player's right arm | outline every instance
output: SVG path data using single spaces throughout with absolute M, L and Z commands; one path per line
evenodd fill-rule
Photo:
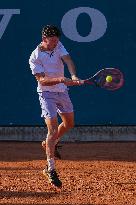
M 66 78 L 64 77 L 55 78 L 51 78 L 45 77 L 45 74 L 43 73 L 36 73 L 35 76 L 37 81 L 43 86 L 50 86 L 55 85 L 60 83 L 64 83 L 66 80 Z
M 45 74 L 43 73 L 37 73 L 36 75 L 35 73 L 36 80 L 43 86 L 50 86 L 55 85 L 60 83 L 64 83 L 65 85 L 70 86 L 78 85 L 80 84 L 76 82 L 78 81 L 74 81 L 68 78 L 64 77 L 55 78 L 51 78 L 45 77 Z

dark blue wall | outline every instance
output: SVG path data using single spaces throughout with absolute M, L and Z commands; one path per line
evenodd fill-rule
M 62 31 L 62 42 L 70 53 L 77 67 L 78 74 L 80 78 L 85 78 L 93 74 L 100 69 L 107 67 L 116 67 L 122 70 L 125 76 L 125 86 L 116 92 L 107 91 L 89 86 L 75 87 L 70 87 L 70 93 L 75 109 L 75 117 L 77 125 L 99 125 L 104 124 L 123 125 L 136 124 L 136 89 L 135 82 L 136 70 L 135 66 L 136 44 L 136 14 L 135 10 L 136 6 L 136 1 L 120 0 L 96 0 L 92 1 L 88 0 L 72 1 L 74 0 L 56 1 L 54 0 L 50 1 L 42 0 L 38 1 L 26 0 L 22 1 L 14 0 L 0 0 L 0 32 L 1 36 L 0 43 L 0 69 L 1 73 L 0 88 L 0 125 L 43 125 L 43 121 L 40 116 L 41 110 L 39 105 L 38 96 L 36 92 L 36 82 L 30 71 L 28 60 L 31 53 L 41 40 L 41 29 L 46 24 L 56 24 Z M 71 39 L 64 33 L 71 29 L 70 34 L 73 38 L 75 34 L 72 29 L 71 22 L 63 28 L 62 22 L 64 15 L 71 10 L 76 8 L 75 12 L 80 8 L 87 8 L 95 9 L 94 19 L 90 17 L 86 12 L 82 12 L 77 19 L 76 26 L 80 37 L 83 37 L 83 42 Z M 85 42 L 90 33 L 95 27 L 101 30 L 106 29 L 102 36 L 96 39 Z M 9 17 L 9 12 L 14 13 L 11 17 L 9 22 L 5 28 L 5 32 L 1 33 L 4 27 L 5 17 Z M 107 25 L 103 22 L 100 22 L 96 12 L 101 14 L 105 18 Z M 92 36 L 99 35 L 96 30 Z M 69 76 L 67 70 L 65 75 Z M 15 9 L 14 11 L 10 9 Z

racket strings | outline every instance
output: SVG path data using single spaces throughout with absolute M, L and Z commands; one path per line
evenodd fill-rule
M 119 70 L 115 69 L 111 69 L 113 68 L 109 69 L 102 70 L 98 73 L 96 74 L 98 75 L 95 75 L 93 80 L 94 84 L 98 87 L 104 88 L 110 90 L 115 90 L 120 88 L 123 84 L 123 76 L 122 74 Z M 106 78 L 109 74 L 112 78 L 112 81 L 111 82 L 107 82 L 106 79 Z

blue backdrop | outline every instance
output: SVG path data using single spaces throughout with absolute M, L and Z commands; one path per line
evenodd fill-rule
M 61 41 L 67 49 L 72 57 L 76 65 L 79 78 L 85 78 L 93 74 L 104 67 L 117 67 L 124 73 L 125 79 L 125 86 L 116 92 L 107 91 L 89 86 L 73 87 L 70 88 L 70 94 L 75 110 L 75 120 L 77 125 L 101 125 L 105 124 L 120 125 L 128 125 L 136 124 L 136 91 L 135 80 L 136 70 L 135 66 L 136 44 L 135 24 L 136 14 L 135 10 L 136 4 L 135 0 L 128 1 L 128 0 L 121 1 L 117 0 L 105 0 L 101 1 L 97 0 L 92 1 L 86 0 L 72 1 L 74 0 L 56 1 L 42 0 L 38 1 L 26 0 L 22 1 L 14 0 L 0 0 L 0 69 L 1 73 L 0 88 L 0 125 L 43 125 L 43 121 L 40 116 L 41 112 L 38 97 L 36 90 L 37 83 L 31 73 L 28 62 L 30 54 L 41 40 L 41 30 L 44 25 L 49 24 L 55 24 L 61 29 L 62 33 Z M 70 76 L 66 67 L 66 76 Z

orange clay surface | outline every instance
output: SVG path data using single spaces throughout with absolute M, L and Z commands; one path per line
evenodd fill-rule
M 63 186 L 61 190 L 57 190 L 50 185 L 47 180 L 42 174 L 42 170 L 45 166 L 45 159 L 44 152 L 41 148 L 41 142 L 0 142 L 0 205 L 19 205 L 23 204 L 25 205 L 29 204 L 40 205 L 44 204 L 61 205 L 83 204 L 88 205 L 136 205 L 136 142 L 132 142 L 100 143 L 66 143 L 62 144 L 61 155 L 62 153 L 62 160 L 56 160 L 56 168 L 63 183 Z

